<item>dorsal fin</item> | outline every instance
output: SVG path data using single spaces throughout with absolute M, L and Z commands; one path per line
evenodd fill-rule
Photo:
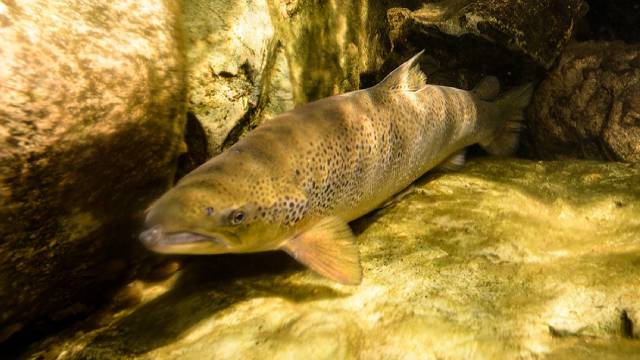
M 426 84 L 426 76 L 420 69 L 417 60 L 424 52 L 424 49 L 402 64 L 385 77 L 376 87 L 388 91 L 398 90 L 413 91 L 421 90 Z

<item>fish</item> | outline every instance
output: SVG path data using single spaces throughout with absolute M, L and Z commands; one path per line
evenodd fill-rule
M 151 251 L 168 254 L 205 254 L 246 253 L 282 250 L 320 275 L 342 284 L 359 285 L 364 277 L 358 247 L 348 223 L 382 206 L 424 174 L 434 168 L 456 170 L 464 166 L 464 151 L 467 146 L 478 144 L 490 154 L 507 157 L 516 149 L 524 111 L 532 96 L 532 84 L 527 84 L 513 89 L 499 97 L 499 81 L 493 77 L 486 77 L 471 91 L 450 87 L 427 84 L 426 76 L 420 69 L 418 60 L 423 50 L 398 67 L 375 86 L 317 100 L 279 114 L 259 125 L 230 147 L 186 175 L 149 207 L 146 219 L 147 230 L 140 234 L 140 240 Z

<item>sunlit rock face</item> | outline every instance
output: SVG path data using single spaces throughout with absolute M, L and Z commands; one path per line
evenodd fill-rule
M 325 1 L 321 2 L 264 0 L 237 1 L 207 0 L 185 1 L 185 35 L 188 52 L 188 108 L 191 120 L 198 131 L 188 134 L 187 140 L 193 160 L 184 166 L 192 167 L 236 141 L 245 132 L 271 116 L 312 100 L 359 88 L 361 73 L 378 69 L 385 51 L 384 9 L 374 1 L 370 6 L 368 1 Z
M 547 159 L 570 158 L 597 159 L 632 162 L 636 163 L 640 162 L 640 44 L 627 44 L 621 41 L 615 42 L 594 41 L 573 44 L 566 49 L 554 70 L 540 85 L 534 97 L 529 118 L 529 140 L 533 156 Z
M 86 313 L 96 301 L 108 294 L 112 282 L 125 274 L 129 267 L 134 229 L 131 225 L 132 216 L 168 186 L 172 180 L 181 141 L 184 116 L 183 60 L 178 39 L 178 12 L 174 1 L 126 0 L 104 2 L 86 1 L 0 1 L 0 305 L 0 341 L 38 319 L 45 323 Z
M 364 281 L 358 288 L 338 285 L 311 273 L 282 254 L 210 257 L 163 283 L 132 283 L 129 288 L 139 288 L 140 305 L 103 316 L 101 328 L 75 333 L 71 331 L 32 349 L 32 353 L 62 359 L 109 358 L 163 359 L 394 359 L 421 358 L 483 359 L 608 357 L 623 358 L 639 353 L 640 289 L 640 217 L 640 168 L 618 163 L 573 162 L 540 162 L 488 159 L 471 161 L 463 172 L 428 176 L 415 191 L 400 202 L 353 223 L 364 266 Z

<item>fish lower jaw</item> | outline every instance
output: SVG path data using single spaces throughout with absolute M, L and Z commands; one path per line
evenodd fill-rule
M 227 241 L 218 236 L 212 236 L 189 232 L 166 233 L 160 227 L 156 226 L 144 232 L 140 236 L 140 240 L 146 248 L 157 253 L 168 254 L 191 254 L 196 255 L 200 254 L 204 255 L 209 254 L 220 254 L 232 252 Z

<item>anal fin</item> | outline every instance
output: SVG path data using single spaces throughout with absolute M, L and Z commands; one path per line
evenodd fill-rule
M 338 217 L 328 217 L 321 220 L 313 226 L 285 242 L 282 249 L 288 253 L 298 261 L 323 276 L 341 283 L 349 285 L 359 285 L 362 279 L 362 272 L 358 250 L 353 233 L 347 223 Z
M 465 161 L 465 157 L 466 149 L 462 149 L 462 150 L 450 156 L 437 166 L 434 170 L 445 171 L 461 171 L 464 167 Z

